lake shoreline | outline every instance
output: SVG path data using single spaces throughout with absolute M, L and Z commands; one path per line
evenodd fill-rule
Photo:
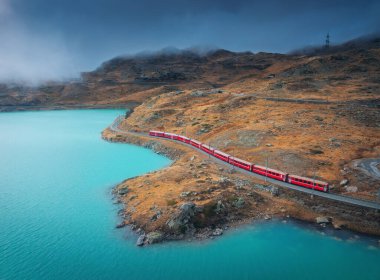
M 77 105 L 73 104 L 51 105 L 40 105 L 42 106 L 36 105 L 0 105 L 0 112 L 13 112 L 36 111 L 47 111 L 70 110 L 78 110 L 101 109 L 115 109 L 132 110 L 140 104 L 139 102 L 130 102 L 122 104 L 85 104 Z
M 351 231 L 353 235 L 357 233 L 366 235 L 375 239 L 380 236 L 380 228 L 376 221 L 380 214 L 374 210 L 365 210 L 368 222 L 363 217 L 363 208 L 345 205 L 319 198 L 310 198 L 309 196 L 281 189 L 279 195 L 270 193 L 266 190 L 260 192 L 256 190 L 252 191 L 252 185 L 232 188 L 223 195 L 210 193 L 205 197 L 198 198 L 188 194 L 192 191 L 179 192 L 181 203 L 169 206 L 164 205 L 165 201 L 161 199 L 152 200 L 153 205 L 160 205 L 149 209 L 143 207 L 137 209 L 143 202 L 138 199 L 145 192 L 150 193 L 149 185 L 144 192 L 143 182 L 148 179 L 150 185 L 158 184 L 157 189 L 161 187 L 162 176 L 156 175 L 168 173 L 164 179 L 168 182 L 170 195 L 176 188 L 180 188 L 179 184 L 171 185 L 170 169 L 181 168 L 191 159 L 200 157 L 200 166 L 207 160 L 183 147 L 174 143 L 166 143 L 162 140 L 151 139 L 139 136 L 114 133 L 106 128 L 102 133 L 102 138 L 107 141 L 114 142 L 122 142 L 141 146 L 152 150 L 173 160 L 172 164 L 168 167 L 155 172 L 126 180 L 115 187 L 113 193 L 117 202 L 123 204 L 123 208 L 119 213 L 123 221 L 118 227 L 128 226 L 140 236 L 136 245 L 144 245 L 173 240 L 195 240 L 212 239 L 223 234 L 225 230 L 260 221 L 273 219 L 284 220 L 296 220 L 307 225 L 313 225 L 317 228 L 338 230 L 342 229 Z M 219 205 L 224 205 L 217 218 L 212 213 L 209 218 L 207 212 L 223 206 Z M 230 173 L 227 180 L 234 185 L 242 179 L 232 178 L 238 174 Z M 239 198 L 231 204 L 228 200 L 229 196 Z M 167 194 L 168 188 L 164 184 L 162 192 Z M 224 188 L 223 183 L 218 182 L 220 188 Z M 199 222 L 198 217 L 203 215 L 203 220 Z M 240 198 L 242 202 L 241 206 L 237 205 Z M 356 216 L 351 221 L 349 215 Z M 244 191 L 248 191 L 248 195 L 244 196 Z M 216 182 L 209 180 L 209 185 Z M 253 197 L 254 203 L 248 200 Z M 224 177 L 220 177 L 222 181 Z

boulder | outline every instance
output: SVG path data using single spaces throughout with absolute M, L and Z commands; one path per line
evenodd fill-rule
M 123 221 L 121 222 L 115 226 L 117 227 L 115 228 L 122 228 L 126 226 L 126 223 Z
M 211 235 L 214 236 L 219 236 L 223 234 L 223 229 L 219 228 L 216 228 L 212 233 Z
M 177 231 L 182 229 L 189 224 L 191 220 L 197 211 L 196 206 L 193 202 L 187 202 L 183 204 L 182 204 L 180 208 L 180 211 L 171 217 L 166 223 L 169 228 L 173 230 Z
M 330 219 L 331 220 L 329 217 L 321 216 L 320 217 L 316 217 L 316 222 L 319 224 L 326 224 L 330 223 Z
M 139 246 L 143 246 L 145 241 L 146 236 L 145 235 L 144 233 L 142 236 L 141 234 L 137 240 L 136 245 Z
M 192 193 L 189 191 L 184 191 L 186 192 L 182 192 L 180 195 L 180 197 L 181 197 L 183 198 L 188 196 Z
M 161 232 L 155 231 L 148 233 L 145 237 L 145 243 L 148 244 L 152 244 L 161 242 L 164 238 L 164 236 Z
M 241 208 L 245 205 L 245 201 L 242 197 L 238 197 L 237 200 L 234 201 L 233 204 L 236 208 Z
M 219 214 L 223 212 L 225 209 L 225 205 L 221 202 L 223 201 L 219 200 L 216 205 L 215 213 Z
M 346 186 L 345 188 L 347 192 L 356 193 L 358 191 L 358 187 L 354 186 Z
M 125 187 L 123 188 L 118 190 L 118 195 L 122 196 L 127 194 L 129 191 L 127 187 Z
M 343 187 L 347 185 L 349 181 L 347 180 L 349 179 L 344 179 L 340 182 L 340 186 L 342 186 Z

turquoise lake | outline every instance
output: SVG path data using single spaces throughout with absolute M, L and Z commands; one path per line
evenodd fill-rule
M 0 279 L 181 279 L 349 279 L 380 279 L 380 248 L 376 241 L 362 237 L 352 238 L 341 238 L 290 222 L 272 221 L 245 226 L 238 230 L 227 231 L 221 238 L 199 242 L 172 242 L 141 248 L 135 246 L 137 237 L 127 229 L 115 229 L 118 219 L 117 212 L 120 206 L 114 205 L 110 191 L 113 186 L 124 179 L 162 168 L 170 164 L 169 160 L 146 149 L 130 145 L 104 142 L 100 137 L 100 132 L 112 122 L 115 117 L 124 112 L 116 110 L 78 110 L 66 111 L 0 113 Z M 353 236 L 352 232 L 345 235 Z

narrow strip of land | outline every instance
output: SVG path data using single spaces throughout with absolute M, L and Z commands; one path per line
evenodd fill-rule
M 119 125 L 123 118 L 123 116 L 119 116 L 109 127 L 110 130 L 116 133 L 122 134 L 148 137 L 156 139 L 160 139 L 174 142 L 180 144 L 182 144 L 199 152 L 209 157 L 213 161 L 226 167 L 233 168 L 238 172 L 264 180 L 272 184 L 308 194 L 317 196 L 322 197 L 336 201 L 349 204 L 368 208 L 380 210 L 380 204 L 376 202 L 372 201 L 364 200 L 347 196 L 330 193 L 326 193 L 306 188 L 300 187 L 284 182 L 269 178 L 240 168 L 232 167 L 230 164 L 210 155 L 203 151 L 185 143 L 165 138 L 159 138 L 151 136 L 147 133 L 128 131 L 120 130 Z

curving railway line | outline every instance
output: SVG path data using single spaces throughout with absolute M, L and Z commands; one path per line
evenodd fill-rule
M 322 192 L 311 189 L 299 187 L 295 185 L 285 182 L 269 178 L 268 177 L 239 168 L 235 168 L 235 170 L 241 173 L 272 183 L 272 184 L 308 194 L 326 198 L 332 200 L 353 205 L 373 209 L 380 210 L 380 203 L 373 201 L 364 200 L 347 196 L 337 194 Z M 109 129 L 116 133 L 128 135 L 142 136 L 157 139 L 157 138 L 146 133 L 127 131 L 121 130 L 119 127 L 120 122 L 121 122 L 124 116 L 118 116 L 115 120 L 109 127 Z M 180 142 L 166 138 L 159 138 L 168 141 L 172 141 L 179 144 L 182 144 L 197 151 L 199 153 L 209 156 L 207 153 L 190 145 Z M 221 165 L 231 168 L 230 164 L 215 157 L 208 157 L 213 161 Z

